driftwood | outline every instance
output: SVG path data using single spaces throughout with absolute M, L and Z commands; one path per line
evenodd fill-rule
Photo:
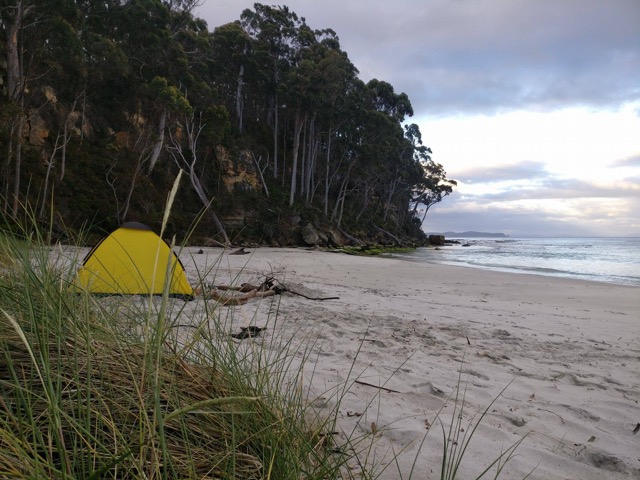
M 401 392 L 391 389 L 366 382 L 357 380 L 353 381 L 358 384 L 375 388 L 388 392 L 393 393 L 401 393 Z
M 336 297 L 311 297 L 301 293 L 290 290 L 287 289 L 283 287 L 282 291 L 285 291 L 302 297 L 311 300 L 319 301 L 332 300 L 336 300 L 340 298 L 341 297 L 334 296 Z
M 259 291 L 255 289 L 248 291 L 242 295 L 237 296 L 232 294 L 223 293 L 229 291 L 239 291 L 232 289 L 214 289 L 208 292 L 203 287 L 199 287 L 194 290 L 194 295 L 199 296 L 203 296 L 208 299 L 213 299 L 225 306 L 235 306 L 244 304 L 254 298 L 260 298 L 272 296 L 276 294 L 276 292 L 272 290 L 263 291 Z
M 312 297 L 288 288 L 281 283 L 276 281 L 273 277 L 267 277 L 263 283 L 259 285 L 255 285 L 250 283 L 244 283 L 239 286 L 221 285 L 216 285 L 210 290 L 201 286 L 197 287 L 194 291 L 194 295 L 199 296 L 203 296 L 208 299 L 213 299 L 225 306 L 232 306 L 245 304 L 250 300 L 254 298 L 262 298 L 281 294 L 285 292 L 294 294 L 310 300 L 320 301 L 340 299 L 337 297 Z M 237 292 L 243 295 L 236 295 L 227 292 Z
M 246 251 L 245 251 L 244 247 L 242 247 L 228 254 L 231 255 L 243 255 L 250 254 L 250 252 Z

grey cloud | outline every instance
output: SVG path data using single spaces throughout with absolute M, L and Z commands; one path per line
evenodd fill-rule
M 616 167 L 640 167 L 640 155 L 639 155 L 623 159 L 617 161 L 612 164 Z
M 629 178 L 626 184 L 620 184 L 610 187 L 603 187 L 579 180 L 569 179 L 546 178 L 538 184 L 523 186 L 515 186 L 507 190 L 481 195 L 468 195 L 464 198 L 471 200 L 478 200 L 495 202 L 500 201 L 505 201 L 547 199 L 571 199 L 594 198 L 631 198 L 640 196 L 640 182 L 636 179 Z
M 540 212 L 536 215 L 525 209 L 504 208 L 497 204 L 485 209 L 482 205 L 466 204 L 450 205 L 439 209 L 435 208 L 427 215 L 423 229 L 427 232 L 462 231 L 471 230 L 489 232 L 500 232 L 513 236 L 586 236 L 603 234 L 579 221 L 569 221 L 565 218 L 557 214 L 544 212 Z
M 631 99 L 640 99 L 640 53 L 640 3 L 636 0 L 556 0 L 549 2 L 534 0 L 478 0 L 471 2 L 455 2 L 448 0 L 328 0 L 321 2 L 310 0 L 288 0 L 285 4 L 315 28 L 332 28 L 338 33 L 342 45 L 366 82 L 373 77 L 390 82 L 397 90 L 408 93 L 416 112 L 446 115 L 457 112 L 493 112 L 521 107 L 551 109 L 569 105 L 616 106 Z M 237 19 L 244 8 L 252 8 L 253 2 L 222 1 L 204 3 L 197 13 L 208 21 L 210 28 Z
M 499 182 L 511 180 L 528 180 L 545 178 L 549 175 L 542 162 L 529 161 L 511 165 L 496 167 L 479 167 L 460 172 L 456 176 L 456 180 L 466 183 L 486 183 Z
M 506 202 L 501 203 L 480 199 L 475 202 L 453 197 L 447 203 L 434 206 L 428 213 L 423 228 L 427 233 L 470 230 L 490 232 L 500 232 L 513 236 L 601 236 L 605 235 L 634 236 L 640 235 L 640 219 L 636 214 L 640 209 L 640 197 L 626 198 L 626 207 L 617 212 L 604 212 L 591 204 L 585 204 L 581 213 L 583 218 L 568 217 L 561 213 L 539 209 L 533 213 L 530 209 L 515 206 Z M 586 216 L 588 222 L 583 221 Z

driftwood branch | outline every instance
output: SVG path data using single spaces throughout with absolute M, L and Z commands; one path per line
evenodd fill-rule
M 213 286 L 209 292 L 207 288 L 200 286 L 193 291 L 196 296 L 203 296 L 217 301 L 224 305 L 241 305 L 253 298 L 260 298 L 272 296 L 286 292 L 294 294 L 310 300 L 320 301 L 340 299 L 337 297 L 312 297 L 290 289 L 272 277 L 267 277 L 263 283 L 259 285 L 255 285 L 250 283 L 244 283 L 239 286 L 221 285 Z M 236 292 L 244 294 L 242 295 L 234 295 L 224 292 Z
M 301 293 L 286 289 L 281 290 L 285 291 L 302 297 L 311 300 L 319 301 L 332 300 L 336 300 L 341 298 L 337 296 L 333 297 L 312 297 L 305 295 Z
M 354 382 L 361 385 L 368 386 L 382 390 L 392 393 L 401 393 L 401 392 L 391 389 L 381 386 L 376 385 L 362 381 L 358 380 L 355 380 Z
M 272 287 L 279 293 L 286 292 L 294 294 L 310 300 L 320 301 L 331 300 L 335 300 L 341 297 L 311 297 L 296 291 L 292 290 L 288 288 L 280 282 L 278 282 L 280 285 Z M 272 277 L 271 280 L 272 282 L 275 281 Z
M 236 296 L 221 292 L 230 291 L 237 291 L 232 289 L 226 290 L 214 289 L 207 293 L 202 287 L 197 287 L 194 292 L 195 296 L 204 295 L 206 298 L 215 300 L 225 306 L 235 306 L 244 304 L 254 298 L 262 298 L 272 296 L 276 294 L 276 292 L 272 290 L 263 291 L 253 290 L 247 292 L 242 295 Z

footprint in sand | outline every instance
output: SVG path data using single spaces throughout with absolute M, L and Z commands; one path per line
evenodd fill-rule
M 620 459 L 612 455 L 602 451 L 592 451 L 584 450 L 581 455 L 582 459 L 600 469 L 614 472 L 627 473 L 631 473 L 629 467 Z M 640 473 L 640 470 L 636 469 L 636 473 Z

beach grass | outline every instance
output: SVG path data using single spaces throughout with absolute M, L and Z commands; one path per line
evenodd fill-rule
M 345 466 L 350 457 L 346 452 L 336 453 L 332 439 L 337 408 L 321 415 L 311 407 L 302 384 L 306 348 L 279 337 L 267 346 L 259 341 L 235 342 L 228 333 L 233 309 L 222 309 L 215 302 L 195 301 L 204 314 L 188 325 L 183 324 L 187 303 L 167 295 L 99 298 L 71 287 L 80 259 L 67 256 L 61 247 L 50 247 L 38 229 L 31 226 L 18 235 L 6 233 L 0 235 L 0 441 L 0 474 L 3 478 L 234 479 L 317 479 L 349 477 Z

